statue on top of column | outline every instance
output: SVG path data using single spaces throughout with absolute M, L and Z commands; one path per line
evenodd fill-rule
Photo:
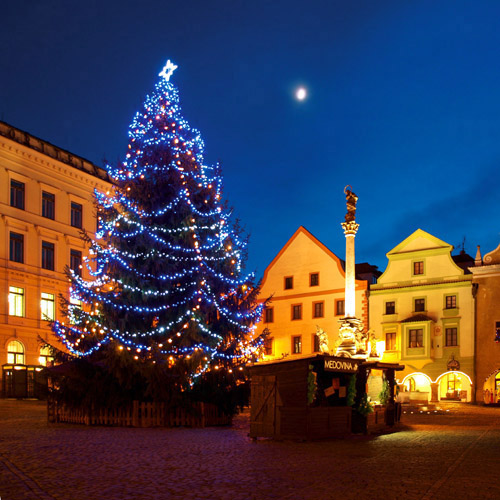
M 345 216 L 345 222 L 347 223 L 355 221 L 356 205 L 358 198 L 355 193 L 350 189 L 352 189 L 350 185 L 348 185 L 344 188 L 344 192 L 346 196 L 347 212 Z

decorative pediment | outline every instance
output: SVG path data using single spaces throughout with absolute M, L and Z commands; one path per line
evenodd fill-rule
M 500 264 L 500 244 L 496 249 L 486 254 L 483 258 L 483 262 L 485 265 Z

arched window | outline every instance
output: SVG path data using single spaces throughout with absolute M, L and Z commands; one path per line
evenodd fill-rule
M 7 348 L 7 363 L 12 364 L 25 364 L 24 347 L 21 342 L 14 340 L 8 343 Z
M 40 365 L 45 366 L 50 366 L 52 363 L 54 359 L 50 352 L 50 351 L 49 347 L 45 346 L 40 348 L 39 363 Z

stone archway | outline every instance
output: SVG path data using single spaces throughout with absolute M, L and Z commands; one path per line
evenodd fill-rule
M 436 380 L 438 395 L 438 399 L 441 401 L 455 401 L 470 402 L 472 399 L 472 382 L 470 377 L 466 373 L 455 370 L 450 370 L 440 375 Z
M 491 373 L 485 380 L 482 387 L 483 391 L 483 399 L 485 404 L 491 404 L 498 403 L 500 399 L 500 368 Z

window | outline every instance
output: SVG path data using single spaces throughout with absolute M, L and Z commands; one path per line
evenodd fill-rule
M 44 320 L 51 321 L 55 319 L 55 296 L 52 294 L 41 292 L 41 319 Z
M 425 299 L 421 298 L 414 300 L 414 312 L 422 312 L 426 310 L 425 307 Z
M 324 317 L 324 302 L 314 302 L 313 305 L 313 318 L 320 318 Z
M 42 216 L 46 218 L 53 219 L 55 218 L 55 195 L 48 192 L 42 191 Z
M 417 262 L 413 262 L 413 274 L 416 275 L 423 275 L 424 273 L 424 262 L 422 261 L 415 261 Z
M 335 311 L 336 316 L 344 316 L 345 314 L 345 300 L 336 300 L 335 305 Z
M 68 308 L 69 315 L 69 320 L 70 324 L 75 324 L 77 318 L 79 314 L 79 310 L 81 310 L 83 306 L 83 304 L 81 300 L 71 297 L 70 298 L 70 304 Z
M 82 205 L 78 203 L 74 202 L 71 202 L 71 226 L 78 228 L 82 228 Z
M 495 342 L 500 342 L 500 321 L 498 322 L 496 322 L 495 335 Z
M 274 322 L 274 309 L 271 307 L 266 307 L 264 310 L 264 322 L 266 323 L 270 323 Z
M 302 351 L 302 346 L 301 337 L 300 335 L 298 336 L 292 336 L 292 353 L 295 354 L 300 354 Z
M 14 341 L 9 342 L 7 349 L 7 363 L 12 364 L 24 364 L 24 346 L 18 341 Z
M 390 314 L 395 314 L 395 301 L 385 302 L 385 314 L 389 315 Z
M 409 347 L 412 348 L 419 347 L 423 347 L 423 330 L 421 329 L 413 329 L 409 330 Z
M 318 286 L 319 284 L 319 273 L 311 273 L 310 276 L 310 286 Z
M 22 263 L 24 262 L 24 235 L 18 233 L 10 232 L 10 260 L 15 262 Z
M 264 354 L 267 356 L 272 356 L 273 354 L 273 338 L 271 337 L 266 337 L 264 341 Z
M 284 290 L 293 289 L 293 277 L 285 277 L 284 280 Z
M 19 181 L 11 180 L 10 204 L 12 206 L 24 210 L 25 206 L 25 184 Z
M 456 295 L 450 295 L 445 297 L 445 308 L 448 309 L 452 309 L 456 308 Z
M 320 352 L 319 341 L 319 337 L 317 334 L 313 334 L 313 352 Z
M 42 268 L 53 271 L 54 269 L 54 244 L 46 241 L 42 241 Z
M 386 345 L 385 350 L 390 351 L 396 350 L 396 332 L 387 332 L 386 335 Z
M 446 328 L 445 331 L 445 345 L 446 347 L 451 346 L 458 346 L 457 328 Z
M 71 249 L 70 254 L 70 267 L 74 272 L 76 275 L 81 276 L 82 271 L 81 266 L 82 268 L 82 255 L 81 251 Z
M 54 359 L 51 355 L 49 347 L 45 346 L 46 347 L 41 347 L 40 351 L 39 360 L 39 364 L 43 366 L 49 366 L 53 363 Z
M 292 305 L 292 320 L 298 320 L 302 319 L 302 305 L 300 304 L 296 304 L 298 305 Z
M 24 317 L 24 289 L 12 286 L 9 286 L 9 294 L 8 298 L 9 306 L 9 315 L 12 316 Z

